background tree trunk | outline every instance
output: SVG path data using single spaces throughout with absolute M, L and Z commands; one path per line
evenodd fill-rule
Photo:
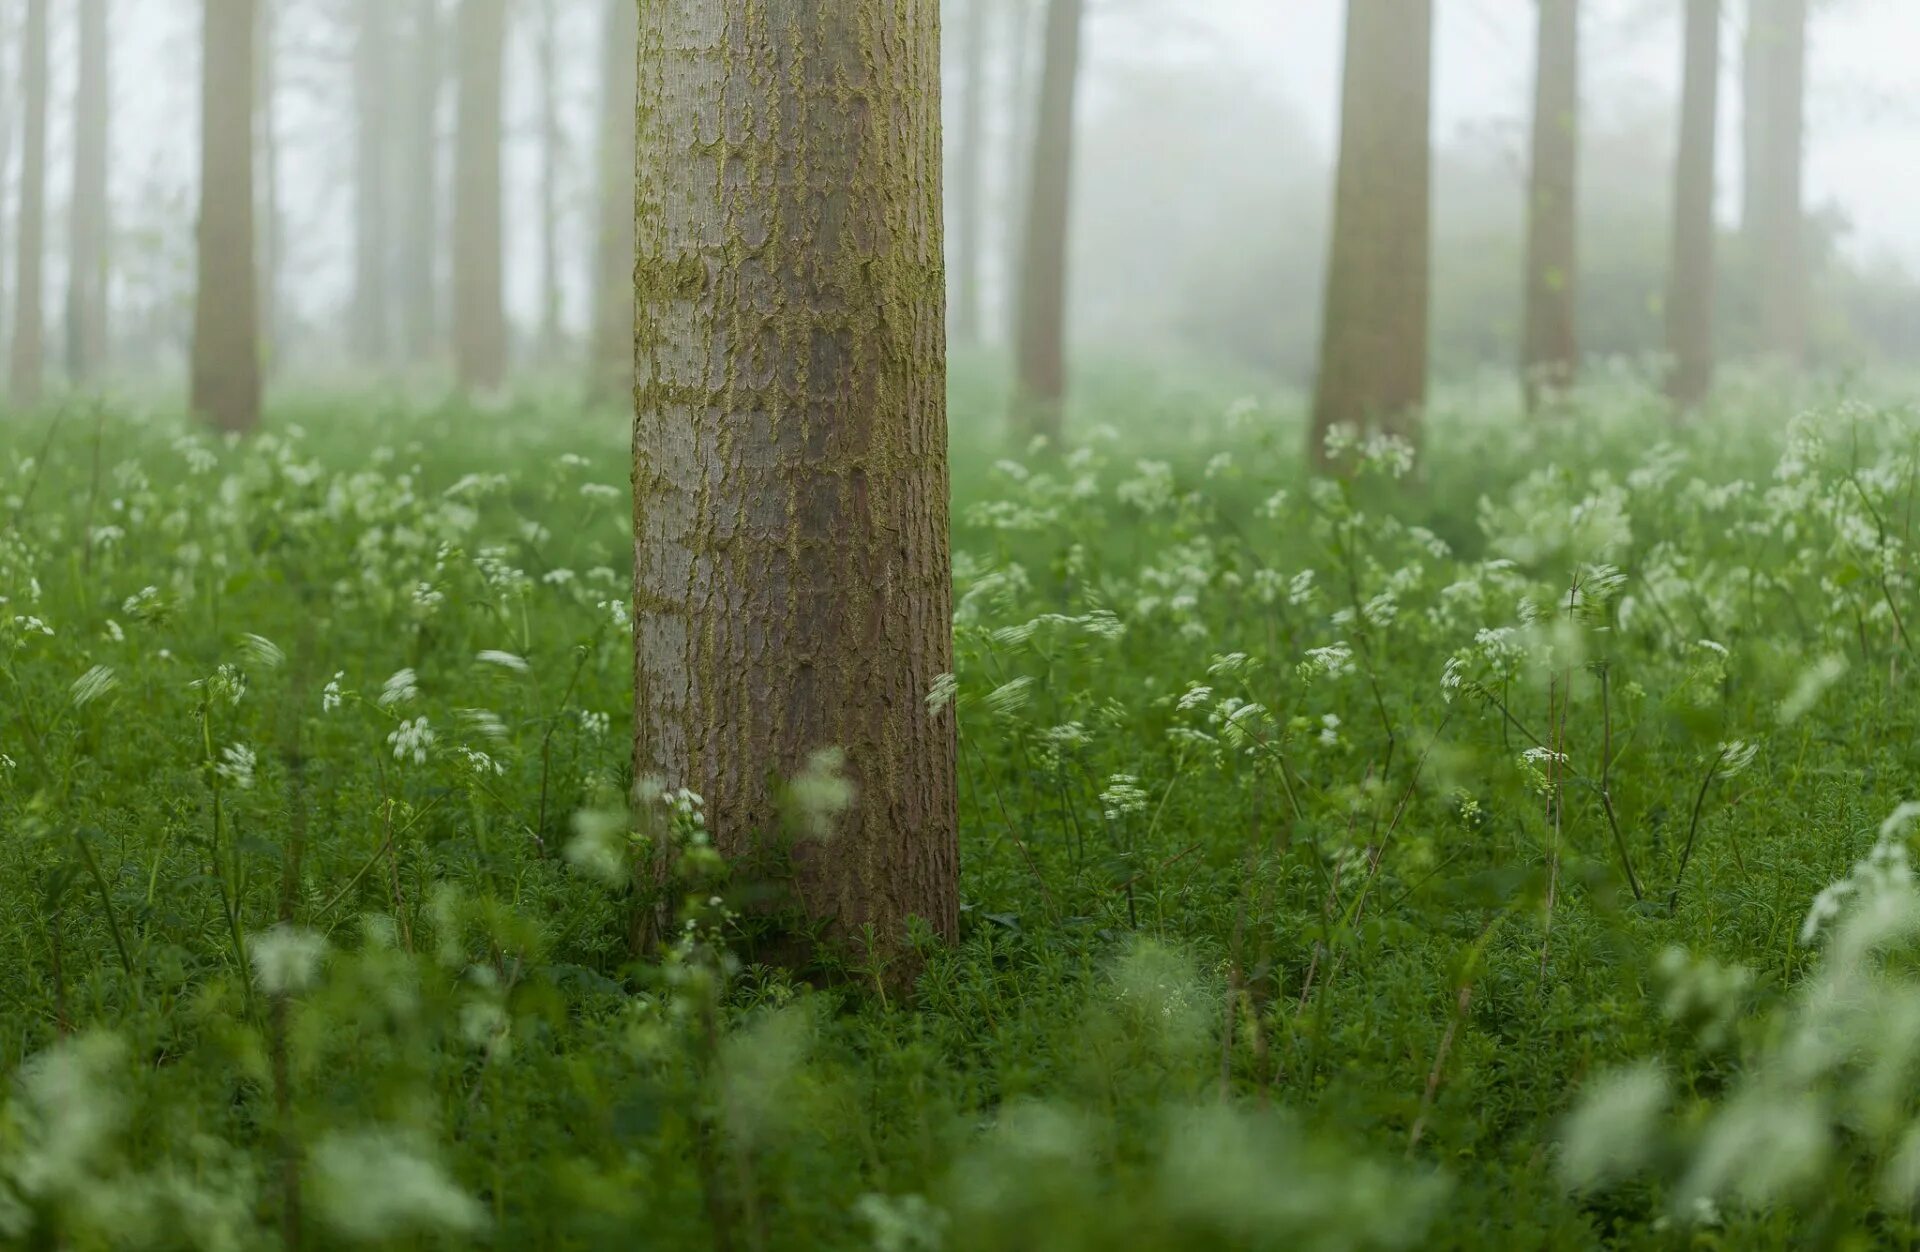
M 28 0 L 26 22 L 22 35 L 20 64 L 24 93 L 24 104 L 20 206 L 17 224 L 16 301 L 11 352 L 11 396 L 19 407 L 35 407 L 41 400 L 44 348 L 43 289 L 46 141 L 48 102 L 48 0 Z
M 192 408 L 223 430 L 250 430 L 259 424 L 261 408 L 260 352 L 257 326 L 253 163 L 256 26 L 256 0 L 204 0 L 203 19 L 201 207 L 197 234 L 198 278 L 191 371 Z
M 1714 205 L 1720 26 L 1718 0 L 1686 0 L 1685 61 L 1680 139 L 1676 161 L 1674 212 L 1666 309 L 1669 351 L 1672 361 L 1667 391 L 1676 404 L 1689 409 L 1704 400 L 1711 386 L 1713 371 L 1713 310 L 1715 271 L 1715 234 Z
M 415 364 L 433 360 L 439 347 L 437 259 L 441 254 L 439 173 L 442 167 L 439 116 L 445 76 L 441 51 L 442 25 L 438 0 L 412 0 L 407 45 L 411 60 L 393 103 L 401 110 L 402 181 L 404 186 L 399 223 L 403 238 L 397 254 L 400 317 L 407 358 Z
M 72 187 L 70 207 L 69 267 L 66 318 L 68 371 L 74 383 L 94 380 L 104 367 L 107 355 L 108 237 L 109 202 L 108 151 L 110 105 L 109 58 L 106 0 L 80 0 L 78 15 Z
M 594 370 L 599 390 L 631 407 L 633 389 L 635 113 L 638 9 L 633 0 L 606 0 L 601 93 L 599 218 L 593 290 L 595 294 Z
M 282 334 L 281 284 L 286 233 L 282 211 L 277 96 L 277 38 L 280 0 L 256 0 L 254 77 L 256 106 L 255 139 L 259 172 L 256 210 L 259 238 L 257 272 L 257 331 L 263 370 L 270 370 L 278 360 Z
M 818 750 L 839 747 L 856 796 L 830 839 L 796 846 L 792 890 L 798 907 L 851 945 L 871 923 L 886 955 L 900 953 L 908 917 L 922 917 L 943 937 L 958 929 L 954 714 L 929 708 L 928 694 L 951 663 L 937 0 L 653 0 L 642 9 L 639 66 L 635 480 L 636 775 L 700 791 L 719 850 L 736 859 L 763 851 L 784 826 L 776 777 L 793 778 Z
M 1741 231 L 1751 241 L 1757 233 L 1762 197 L 1761 172 L 1765 164 L 1765 142 L 1769 127 L 1766 111 L 1768 106 L 1766 41 L 1762 32 L 1769 24 L 1766 8 L 1779 0 L 1747 0 L 1741 55 L 1741 138 L 1742 142 Z
M 1432 0 L 1348 0 L 1341 133 L 1321 350 L 1309 452 L 1318 465 L 1325 462 L 1326 435 L 1335 427 L 1387 431 L 1413 437 L 1426 396 L 1431 242 L 1431 122 Z
M 1575 307 L 1577 276 L 1577 184 L 1579 137 L 1579 0 L 1540 0 L 1526 253 L 1526 276 L 1522 373 L 1527 407 L 1533 412 L 1544 394 L 1562 391 L 1572 384 L 1578 367 Z
M 393 0 L 359 0 L 355 34 L 355 280 L 350 339 L 357 357 L 365 363 L 381 363 L 391 358 L 388 285 L 390 253 L 388 222 L 390 130 L 390 56 L 394 41 Z
M 564 158 L 564 131 L 560 112 L 559 21 L 555 0 L 543 0 L 536 49 L 538 65 L 542 173 L 540 183 L 540 238 L 541 284 L 540 348 L 543 361 L 554 361 L 560 352 L 562 299 L 560 247 L 561 230 L 560 181 Z
M 986 111 L 986 77 L 988 0 L 964 0 L 962 35 L 962 109 L 956 155 L 954 279 L 952 298 L 954 342 L 971 346 L 981 340 L 981 303 L 980 284 L 984 163 L 983 129 Z
M 1808 0 L 1774 0 L 1762 9 L 1754 37 L 1764 70 L 1758 76 L 1762 99 L 1758 162 L 1752 181 L 1757 200 L 1750 238 L 1759 275 L 1762 346 L 1766 352 L 1796 366 L 1805 361 L 1808 282 L 1803 201 Z
M 1017 340 L 1022 269 L 1025 259 L 1025 214 L 1033 155 L 1037 93 L 1035 82 L 1035 0 L 1001 0 L 1008 19 L 1009 79 L 1006 108 L 1005 172 L 1002 189 L 1004 233 L 1003 247 L 1003 304 L 1000 331 L 1010 343 Z
M 1065 389 L 1065 332 L 1075 104 L 1082 32 L 1084 0 L 1049 0 L 1039 101 L 1027 194 L 1026 221 L 1016 326 L 1015 430 L 1058 443 L 1062 434 Z
M 453 293 L 453 315 L 457 375 L 462 388 L 471 392 L 497 389 L 503 381 L 508 344 L 503 301 L 502 174 L 501 170 L 503 67 L 506 0 L 461 0 L 458 22 L 459 110 L 455 157 Z

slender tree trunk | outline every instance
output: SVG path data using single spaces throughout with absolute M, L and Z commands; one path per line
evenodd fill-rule
M 191 370 L 191 407 L 222 430 L 243 431 L 258 426 L 261 409 L 261 374 L 258 324 L 254 187 L 254 108 L 257 17 L 255 0 L 204 0 L 203 21 L 201 204 L 197 234 L 198 278 Z
M 28 409 L 41 400 L 44 346 L 43 281 L 48 73 L 48 0 L 29 0 L 21 47 L 21 75 L 25 93 L 19 216 L 17 230 L 16 300 L 11 355 L 11 395 L 16 405 Z
M 1067 277 L 1074 135 L 1074 107 L 1079 70 L 1084 0 L 1049 0 L 1043 65 L 1028 195 L 1016 333 L 1015 430 L 1024 436 L 1044 438 L 1057 445 L 1063 434 Z
M 390 248 L 387 214 L 390 200 L 388 177 L 390 146 L 390 58 L 394 37 L 392 0 L 359 0 L 354 61 L 356 108 L 355 161 L 355 279 L 350 340 L 360 361 L 377 364 L 389 360 L 391 343 L 388 288 Z
M 459 68 L 459 110 L 455 160 L 453 289 L 456 367 L 460 385 L 469 392 L 495 390 L 502 384 L 508 344 L 503 299 L 502 172 L 501 168 L 503 67 L 506 0 L 461 0 L 458 22 Z
M 1671 372 L 1668 382 L 1669 395 L 1682 409 L 1697 406 L 1710 390 L 1713 373 L 1713 309 L 1715 273 L 1715 235 L 1714 206 L 1720 26 L 1718 0 L 1686 0 L 1685 61 L 1680 139 L 1676 161 L 1674 217 L 1666 308 Z
M 1433 0 L 1348 0 L 1341 135 L 1320 359 L 1309 452 L 1316 464 L 1326 464 L 1327 436 L 1336 428 L 1385 431 L 1417 439 L 1419 414 L 1426 399 L 1431 241 L 1431 83 Z
M 282 212 L 276 80 L 276 47 L 280 0 L 256 0 L 255 89 L 256 108 L 255 139 L 259 172 L 256 208 L 259 235 L 256 309 L 263 370 L 278 364 L 282 339 L 281 286 L 285 232 Z
M 1522 374 L 1527 406 L 1533 412 L 1544 395 L 1565 390 L 1574 381 L 1578 362 L 1575 314 L 1577 267 L 1577 182 L 1579 127 L 1579 0 L 1538 0 L 1538 41 L 1528 222 Z
M 542 176 L 540 190 L 541 214 L 541 297 L 540 342 L 543 360 L 552 362 L 560 351 L 562 297 L 559 238 L 561 230 L 559 185 L 563 163 L 564 135 L 560 110 L 558 15 L 554 0 L 543 0 L 537 49 L 539 81 Z
M 1766 352 L 1795 366 L 1803 363 L 1806 351 L 1807 270 L 1803 192 L 1808 0 L 1772 0 L 1756 33 L 1764 69 L 1760 77 L 1764 126 L 1759 142 L 1759 162 L 1752 181 L 1758 198 L 1751 236 L 1759 272 L 1762 345 Z
M 108 156 L 110 97 L 106 0 L 79 0 L 73 155 L 66 324 L 68 372 L 76 384 L 94 380 L 105 366 L 107 352 L 108 244 L 109 199 Z
M 599 224 L 593 288 L 596 302 L 594 368 L 598 387 L 609 397 L 621 397 L 631 406 L 633 380 L 635 119 L 638 7 L 634 0 L 605 0 L 601 94 Z
M 408 7 L 413 21 L 409 33 L 410 69 L 403 77 L 392 103 L 401 110 L 402 183 L 400 226 L 404 238 L 398 251 L 400 317 L 407 356 L 414 364 L 433 360 L 439 347 L 439 333 L 436 258 L 441 255 L 439 174 L 442 167 L 439 118 L 444 78 L 441 51 L 442 27 L 438 0 L 414 0 Z
M 982 327 L 980 282 L 984 169 L 983 129 L 986 111 L 986 76 L 988 17 L 988 0 L 964 0 L 963 39 L 961 49 L 963 80 L 962 113 L 956 155 L 954 280 L 953 285 L 953 337 L 956 343 L 972 346 L 981 340 Z
M 9 186 L 19 99 L 15 74 L 0 74 L 0 293 L 4 293 L 13 277 L 11 269 L 11 204 L 6 194 Z M 15 31 L 9 6 L 0 6 L 0 66 L 10 64 L 11 42 Z M 0 297 L 0 327 L 6 326 L 6 301 Z
M 1011 342 L 1017 342 L 1022 271 L 1025 260 L 1026 210 L 1035 139 L 1037 91 L 1034 72 L 1037 65 L 1034 0 L 1002 0 L 1009 22 L 1008 41 L 1011 57 L 1006 111 L 1007 123 L 1002 219 L 1006 224 L 1003 245 L 1003 301 L 1001 332 Z
M 1767 108 L 1769 100 L 1766 82 L 1768 68 L 1764 30 L 1769 25 L 1766 9 L 1779 0 L 1747 0 L 1741 59 L 1741 136 L 1742 142 L 1741 229 L 1750 241 L 1757 233 L 1761 202 L 1761 174 L 1765 161 L 1765 145 L 1769 127 Z
M 793 847 L 793 902 L 846 948 L 865 956 L 870 924 L 880 958 L 901 956 L 910 916 L 950 938 L 958 928 L 954 714 L 928 697 L 951 663 L 937 0 L 652 0 L 642 9 L 639 66 L 635 480 L 636 775 L 700 791 L 718 848 L 730 858 L 760 859 L 784 830 L 782 788 L 821 749 L 841 749 L 854 796 L 830 838 Z

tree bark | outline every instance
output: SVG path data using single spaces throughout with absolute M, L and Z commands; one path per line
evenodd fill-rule
M 1309 452 L 1316 465 L 1326 465 L 1326 436 L 1337 427 L 1417 437 L 1419 414 L 1426 400 L 1431 242 L 1431 124 L 1432 0 L 1348 0 L 1341 129 L 1330 261 L 1326 281 L 1323 331 Z
M 957 929 L 955 731 L 952 710 L 930 706 L 929 693 L 951 665 L 937 0 L 653 0 L 641 11 L 637 190 L 635 497 L 636 775 L 701 792 L 717 847 L 730 858 L 759 859 L 784 831 L 780 786 L 822 749 L 840 748 L 855 795 L 830 839 L 795 844 L 789 883 L 794 904 L 844 947 L 864 954 L 870 924 L 882 957 L 901 956 L 909 917 L 950 938 Z
M 1575 378 L 1578 362 L 1575 311 L 1577 271 L 1577 183 L 1579 128 L 1579 0 L 1538 0 L 1538 30 L 1527 243 L 1522 377 L 1528 411 L 1535 411 L 1544 397 L 1567 389 Z
M 391 357 L 389 289 L 390 236 L 388 231 L 390 126 L 390 56 L 393 45 L 392 0 L 359 0 L 354 59 L 356 111 L 355 160 L 355 279 L 350 338 L 356 356 L 364 363 L 380 364 Z
M 986 111 L 986 76 L 988 0 L 965 0 L 961 50 L 963 86 L 960 132 L 956 151 L 954 201 L 956 219 L 952 305 L 954 342 L 970 346 L 979 343 L 982 333 L 980 278 L 982 250 L 982 206 L 984 171 L 984 123 Z
M 41 401 L 44 347 L 43 284 L 48 74 L 48 0 L 29 0 L 21 47 L 21 75 L 24 88 L 24 105 L 20 207 L 17 222 L 16 299 L 11 355 L 11 395 L 15 404 L 26 409 Z
M 633 391 L 635 114 L 638 7 L 634 0 L 605 0 L 601 93 L 599 217 L 593 290 L 595 294 L 594 371 L 597 389 L 608 398 L 619 398 L 631 407 Z
M 1084 0 L 1049 0 L 1039 100 L 1027 193 L 1026 220 L 1016 329 L 1015 430 L 1028 437 L 1044 438 L 1057 445 L 1062 435 L 1065 392 L 1065 333 L 1075 98 L 1079 69 Z
M 259 173 L 256 209 L 259 237 L 256 281 L 258 333 L 263 372 L 278 361 L 281 341 L 281 279 L 285 232 L 282 212 L 276 80 L 276 50 L 280 0 L 256 0 L 254 77 L 256 107 L 255 140 Z
M 1703 401 L 1711 387 L 1714 367 L 1713 314 L 1715 271 L 1715 232 L 1714 209 L 1720 25 L 1719 0 L 1686 0 L 1685 59 L 1680 137 L 1676 161 L 1674 212 L 1666 309 L 1671 370 L 1668 381 L 1669 396 L 1681 408 L 1693 408 Z
M 1025 210 L 1033 158 L 1037 94 L 1035 76 L 1034 0 L 1002 0 L 1008 19 L 1008 44 L 1011 57 L 1006 111 L 1007 121 L 1002 219 L 1006 224 L 1002 245 L 1004 272 L 1001 332 L 1010 342 L 1017 341 L 1022 268 L 1025 258 Z
M 261 374 L 256 302 L 257 291 L 253 161 L 256 28 L 256 0 L 204 0 L 203 20 L 201 204 L 197 235 L 198 277 L 191 370 L 192 409 L 223 430 L 244 431 L 258 426 L 261 409 Z
M 544 361 L 553 361 L 560 350 L 562 302 L 560 247 L 560 181 L 565 137 L 560 112 L 558 12 L 554 0 L 543 0 L 536 51 L 538 65 L 542 172 L 540 186 L 541 297 L 540 346 Z
M 110 97 L 106 0 L 81 0 L 78 13 L 76 82 L 66 324 L 68 370 L 73 382 L 84 383 L 95 379 L 104 367 L 107 355 L 108 231 L 109 211 L 108 156 Z
M 458 22 L 459 110 L 455 160 L 453 289 L 456 368 L 461 387 L 470 392 L 495 390 L 502 384 L 508 346 L 503 297 L 502 178 L 501 174 L 503 63 L 506 11 L 505 0 L 461 0 Z
M 1759 277 L 1762 347 L 1766 353 L 1797 366 L 1805 360 L 1806 347 L 1807 268 L 1803 201 L 1808 0 L 1773 0 L 1761 11 L 1748 55 L 1758 54 L 1764 68 L 1756 76 L 1761 95 L 1758 163 L 1751 180 L 1757 198 L 1750 236 Z
M 1766 8 L 1778 0 L 1747 0 L 1741 55 L 1741 138 L 1742 144 L 1741 231 L 1750 241 L 1757 233 L 1762 198 L 1761 172 L 1765 164 L 1765 144 L 1769 127 L 1766 112 L 1768 104 L 1766 40 L 1762 33 L 1768 24 Z
M 412 64 L 402 77 L 393 103 L 401 110 L 401 176 L 404 186 L 399 224 L 403 239 L 397 255 L 399 317 L 407 359 L 414 364 L 433 360 L 441 343 L 436 258 L 441 254 L 439 173 L 442 167 L 439 121 L 444 75 L 441 51 L 442 27 L 438 0 L 412 0 L 407 44 Z

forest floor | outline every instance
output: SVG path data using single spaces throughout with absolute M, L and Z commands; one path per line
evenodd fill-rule
M 737 881 L 703 846 L 695 807 L 660 795 L 637 824 L 672 854 L 686 930 L 660 961 L 627 962 L 629 707 L 627 431 L 617 414 L 528 402 L 493 414 L 366 401 L 286 405 L 259 438 L 224 443 L 171 418 L 82 410 L 0 431 L 0 1061 L 0 1246 L 167 1248 L 331 1247 L 1057 1249 L 1911 1246 L 1920 1180 L 1920 899 L 1907 868 L 1916 745 L 1914 520 L 1920 425 L 1913 411 L 1822 398 L 1798 416 L 1757 382 L 1683 427 L 1631 376 L 1595 381 L 1557 419 L 1522 423 L 1509 400 L 1464 390 L 1436 404 L 1419 469 L 1390 444 L 1359 449 L 1345 478 L 1306 479 L 1298 406 L 1118 373 L 1089 381 L 1065 456 L 1002 457 L 997 398 L 963 376 L 954 396 L 957 709 L 962 729 L 963 933 L 902 996 L 857 963 L 807 982 L 752 963 Z

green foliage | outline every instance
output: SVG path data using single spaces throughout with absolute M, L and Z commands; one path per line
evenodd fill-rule
M 437 1247 L 1309 1248 L 1882 1246 L 1914 1237 L 1914 917 L 1905 853 L 1912 750 L 1912 514 L 1920 430 L 1910 413 L 1826 400 L 1792 421 L 1757 387 L 1684 429 L 1627 373 L 1590 382 L 1561 423 L 1523 425 L 1506 402 L 1461 390 L 1437 403 L 1422 464 L 1390 441 L 1344 449 L 1347 478 L 1304 477 L 1299 409 L 1114 372 L 1089 381 L 1076 447 L 999 460 L 993 394 L 963 372 L 956 390 L 956 673 L 935 687 L 962 725 L 964 932 L 903 999 L 856 959 L 808 984 L 751 960 L 757 870 L 720 864 L 679 781 L 630 778 L 625 430 L 617 416 L 525 403 L 498 414 L 397 405 L 287 412 L 256 440 L 220 442 L 165 416 L 78 414 L 0 434 L 0 886 L 0 1245 L 74 1248 Z M 848 789 L 830 752 L 786 790 L 797 835 L 829 838 Z

